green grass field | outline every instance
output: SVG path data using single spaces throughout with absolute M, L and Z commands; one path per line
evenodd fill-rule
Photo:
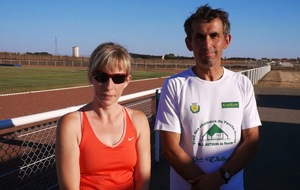
M 51 89 L 58 88 L 71 87 L 84 85 L 88 85 L 87 72 L 87 68 L 69 68 L 41 67 L 12 67 L 0 66 L 0 94 L 4 94 L 22 92 L 41 90 Z M 169 76 L 175 73 L 170 72 L 149 71 L 133 70 L 131 74 L 132 74 L 132 80 L 136 80 L 141 79 L 157 77 Z

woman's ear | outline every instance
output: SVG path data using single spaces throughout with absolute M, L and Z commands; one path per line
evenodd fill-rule
M 191 51 L 193 50 L 191 42 L 191 39 L 188 37 L 185 38 L 185 43 L 188 50 Z
M 125 89 L 127 87 L 131 80 L 132 76 L 130 75 L 128 75 L 125 81 L 124 88 Z

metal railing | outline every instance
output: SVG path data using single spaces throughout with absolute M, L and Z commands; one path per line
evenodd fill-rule
M 71 67 L 88 67 L 88 58 L 78 58 L 62 57 L 56 58 L 49 56 L 45 56 L 43 59 L 38 57 L 34 58 L 28 55 L 22 59 L 22 56 L 18 58 L 4 59 L 0 59 L 0 66 L 36 66 Z M 165 60 L 159 59 L 148 59 L 132 58 L 132 68 L 153 69 L 161 69 L 165 70 L 169 69 L 176 70 L 183 70 L 191 67 L 195 65 L 194 59 L 169 59 Z M 267 64 L 264 62 L 256 61 L 238 60 L 240 61 L 234 60 L 222 60 L 222 65 L 230 69 L 236 69 L 243 70 L 262 66 Z
M 251 81 L 254 86 L 255 83 L 256 85 L 258 81 L 264 77 L 267 73 L 271 71 L 271 66 L 270 65 L 266 66 L 252 69 L 245 70 L 243 71 L 238 71 L 241 73 L 247 76 Z

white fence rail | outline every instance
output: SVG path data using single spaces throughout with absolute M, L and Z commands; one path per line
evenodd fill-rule
M 267 66 L 265 66 L 257 68 L 241 71 L 239 72 L 247 76 L 251 81 L 254 86 L 255 83 L 256 85 L 258 81 L 264 77 L 267 73 L 271 71 L 271 66 L 269 65 Z
M 74 106 L 52 111 L 25 116 L 4 120 L 0 120 L 0 130 L 3 129 L 20 126 L 43 121 L 53 119 L 59 117 L 60 117 L 65 114 L 79 109 L 80 107 L 84 106 L 84 104 L 82 105 Z M 150 90 L 149 90 L 132 94 L 126 95 L 120 97 L 119 102 L 127 101 L 140 97 L 150 95 L 155 93 L 156 89 L 152 89 Z

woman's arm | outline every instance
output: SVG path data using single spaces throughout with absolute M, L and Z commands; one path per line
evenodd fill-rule
M 55 152 L 56 166 L 59 185 L 60 189 L 79 189 L 80 179 L 79 155 L 79 142 L 80 142 L 79 138 L 81 133 L 80 120 L 80 116 L 78 112 L 74 112 L 66 115 L 61 118 L 58 123 L 57 128 L 56 135 Z
M 141 112 L 136 110 L 133 110 L 132 119 L 133 122 L 137 132 L 137 164 L 135 168 L 135 189 L 138 190 L 148 190 L 149 188 L 150 179 L 151 171 L 151 163 L 150 142 L 150 129 L 148 120 L 144 113 Z

